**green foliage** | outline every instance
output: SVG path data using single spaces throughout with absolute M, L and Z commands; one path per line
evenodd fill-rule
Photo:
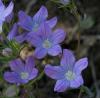
M 6 63 L 12 59 L 16 58 L 18 56 L 21 49 L 21 46 L 14 40 L 10 41 L 5 42 L 5 44 L 0 43 L 0 51 L 2 56 L 0 56 L 0 63 Z M 2 55 L 3 50 L 7 48 L 10 48 L 12 51 L 12 53 L 6 56 Z

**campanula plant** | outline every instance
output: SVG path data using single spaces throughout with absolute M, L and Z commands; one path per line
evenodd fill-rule
M 39 10 L 32 17 L 27 14 L 26 12 L 28 12 L 21 9 L 16 10 L 16 9 L 13 10 L 14 5 L 12 1 L 11 2 L 7 1 L 0 0 L 0 33 L 1 31 L 0 38 L 0 82 L 1 80 L 0 85 L 4 84 L 0 89 L 4 88 L 6 90 L 0 91 L 0 94 L 3 92 L 2 96 L 0 95 L 0 98 L 5 98 L 10 96 L 5 96 L 8 94 L 8 95 L 13 95 L 9 97 L 13 98 L 40 98 L 38 93 L 36 92 L 42 91 L 40 90 L 41 86 L 44 93 L 46 87 L 46 92 L 54 91 L 54 95 L 56 92 L 60 93 L 64 92 L 66 94 L 67 90 L 74 89 L 80 89 L 79 96 L 82 94 L 81 90 L 83 90 L 82 85 L 83 87 L 85 82 L 82 76 L 82 71 L 85 70 L 88 66 L 88 58 L 83 56 L 78 56 L 77 53 L 77 49 L 73 52 L 69 46 L 69 41 L 66 39 L 68 39 L 70 34 L 69 30 L 66 31 L 67 25 L 65 25 L 65 29 L 60 23 L 63 21 L 60 21 L 57 25 L 57 21 L 60 20 L 59 14 L 59 10 L 57 13 L 56 12 L 59 8 L 54 7 L 54 11 L 59 16 L 51 18 L 48 14 L 48 11 L 46 7 L 48 4 L 48 0 L 44 2 L 46 2 L 45 6 L 43 5 L 39 6 Z M 58 2 L 63 8 L 68 5 L 69 6 L 64 9 L 69 8 L 68 10 L 64 10 L 64 12 L 70 10 L 72 11 L 71 7 L 74 8 L 73 0 L 57 0 L 53 2 Z M 16 93 L 14 89 L 12 90 L 13 85 L 20 89 L 19 92 Z M 53 87 L 53 85 L 48 85 L 48 83 L 53 84 L 51 81 L 53 81 L 56 80 L 55 86 Z M 5 7 L 5 2 L 9 2 L 8 7 Z M 78 50 L 80 45 L 80 40 L 78 40 Z M 11 85 L 10 90 L 7 89 L 9 84 L 10 87 Z M 30 8 L 32 8 L 30 4 L 26 6 L 30 6 Z M 49 86 L 52 86 L 51 90 L 50 88 L 49 90 Z M 3 29 L 2 31 L 3 26 L 7 26 Z M 18 1 L 14 0 L 14 4 L 16 2 Z M 13 17 L 13 21 L 11 22 L 12 17 Z M 7 24 L 5 23 L 4 25 L 4 22 L 8 22 Z M 7 92 L 7 94 L 4 93 L 4 91 Z M 76 14 L 74 13 L 76 17 L 77 15 Z M 12 93 L 14 94 L 9 94 L 8 93 Z M 48 98 L 46 97 L 42 96 L 45 98 Z M 73 38 L 72 35 L 71 38 Z M 78 58 L 78 60 L 75 59 Z M 75 11 L 77 10 L 72 10 Z M 75 37 L 76 39 L 76 34 Z M 75 52 L 76 54 L 73 53 Z M 53 79 L 55 80 L 50 80 Z

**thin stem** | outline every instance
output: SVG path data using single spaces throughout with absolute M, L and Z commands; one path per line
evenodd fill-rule
M 76 52 L 79 53 L 80 47 L 80 32 L 77 33 L 78 41 Z
M 78 25 L 80 25 L 80 15 L 77 10 L 77 8 L 73 0 L 72 1 L 73 13 L 76 18 L 78 22 Z M 80 49 L 80 38 L 81 34 L 79 29 L 78 28 L 77 36 L 78 40 L 77 49 L 76 48 L 77 55 Z M 75 8 L 76 8 L 76 9 L 75 10 Z
M 98 98 L 99 90 L 98 84 L 97 81 L 96 73 L 94 63 L 92 60 L 92 58 L 90 64 L 92 75 L 93 79 L 95 88 L 96 90 L 96 98 Z
M 81 98 L 82 94 L 82 88 L 81 86 L 80 91 L 78 97 L 79 98 Z
M 35 4 L 37 0 L 31 0 L 27 6 L 26 11 L 27 15 L 29 13 L 32 6 L 33 5 Z

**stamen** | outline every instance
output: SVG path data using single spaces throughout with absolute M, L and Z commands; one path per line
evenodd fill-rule
M 27 79 L 29 75 L 27 72 L 22 72 L 21 75 L 21 79 Z
M 75 73 L 69 70 L 65 75 L 66 79 L 70 81 L 70 80 L 74 80 L 75 78 Z
M 51 43 L 48 39 L 44 41 L 43 46 L 45 48 L 50 48 L 51 47 Z

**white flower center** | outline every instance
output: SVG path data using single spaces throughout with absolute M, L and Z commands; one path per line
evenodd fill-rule
M 65 75 L 66 79 L 70 81 L 70 80 L 74 80 L 75 78 L 75 73 L 73 73 L 73 72 L 69 70 Z
M 51 43 L 48 39 L 44 41 L 43 46 L 45 48 L 50 48 L 51 47 Z
M 25 72 L 21 72 L 21 79 L 27 79 L 29 77 L 29 73 Z
M 39 26 L 39 24 L 38 23 L 34 23 L 33 31 L 37 31 Z

